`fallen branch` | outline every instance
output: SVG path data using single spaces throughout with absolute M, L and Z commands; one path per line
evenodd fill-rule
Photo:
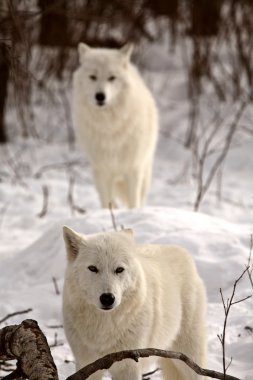
M 224 380 L 224 376 L 223 373 L 211 370 L 201 368 L 187 356 L 181 353 L 176 352 L 172 351 L 167 351 L 151 348 L 146 348 L 148 349 L 130 350 L 122 351 L 114 353 L 109 354 L 101 358 L 86 366 L 74 374 L 67 378 L 67 380 L 84 380 L 94 373 L 99 370 L 108 369 L 112 366 L 113 363 L 126 359 L 132 359 L 138 362 L 139 358 L 142 358 L 152 356 L 156 356 L 160 357 L 180 360 L 184 362 L 198 374 L 204 376 L 208 376 L 217 379 Z M 226 380 L 241 380 L 233 376 L 226 375 Z

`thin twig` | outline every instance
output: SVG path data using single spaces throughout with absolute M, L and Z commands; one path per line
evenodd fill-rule
M 43 185 L 42 187 L 43 199 L 43 203 L 41 211 L 39 212 L 37 216 L 40 218 L 44 217 L 47 213 L 48 209 L 49 191 L 48 187 L 47 185 Z
M 218 130 L 218 122 L 215 127 L 205 143 L 203 151 L 199 159 L 198 187 L 197 195 L 195 201 L 194 206 L 194 210 L 197 211 L 204 196 L 208 190 L 217 171 L 224 161 L 226 157 L 230 147 L 240 119 L 246 107 L 249 102 L 248 98 L 242 102 L 235 115 L 233 122 L 232 122 L 228 133 L 226 139 L 224 146 L 211 168 L 211 169 L 206 178 L 205 183 L 203 181 L 204 171 L 204 167 L 206 159 L 208 152 L 208 148 L 215 135 Z
M 59 344 L 57 337 L 58 339 L 58 335 L 56 331 L 54 335 L 54 343 L 48 347 L 52 348 L 62 346 L 65 344 L 61 342 Z
M 55 277 L 52 277 L 52 279 L 54 286 L 56 294 L 56 295 L 60 295 L 60 292 L 57 281 Z
M 0 324 L 4 322 L 10 318 L 14 316 L 19 315 L 25 314 L 30 312 L 34 310 L 30 308 L 25 310 L 24 310 L 11 313 L 7 315 L 2 319 L 0 320 Z
M 161 370 L 159 369 L 161 368 L 156 368 L 156 369 L 147 373 L 144 373 L 142 376 L 143 380 L 148 380 L 147 377 L 152 375 Z
M 231 356 L 230 361 L 227 366 L 226 369 L 226 373 L 228 369 L 232 363 L 233 359 Z
M 237 301 L 232 302 L 231 305 L 232 307 L 232 305 L 240 303 L 252 297 L 252 295 L 248 295 L 250 296 L 247 296 L 244 298 Z
M 81 160 L 71 160 L 73 161 L 69 161 L 58 163 L 50 164 L 42 166 L 34 175 L 35 178 L 40 178 L 45 172 L 53 170 L 57 170 L 61 169 L 66 170 L 64 169 L 69 168 L 76 165 L 81 165 L 83 164 Z
M 222 347 L 222 352 L 223 372 L 223 379 L 226 380 L 228 377 L 227 373 L 226 375 L 227 370 L 230 365 L 232 361 L 232 357 L 230 362 L 227 366 L 226 363 L 226 349 L 225 345 L 226 339 L 226 330 L 228 317 L 231 306 L 235 304 L 246 300 L 252 296 L 248 296 L 240 300 L 236 301 L 233 302 L 234 297 L 237 285 L 244 275 L 248 270 L 249 267 L 246 267 L 246 268 L 234 283 L 231 297 L 227 299 L 227 304 L 225 304 L 224 298 L 221 288 L 220 291 L 221 297 L 225 315 L 222 334 L 218 335 L 217 335 L 221 343 Z
M 253 236 L 251 233 L 250 238 L 250 250 L 249 254 L 247 268 L 248 266 L 247 274 L 248 272 L 249 279 L 253 290 L 253 283 L 252 274 L 253 268 L 253 264 L 251 264 L 252 253 L 253 245 Z

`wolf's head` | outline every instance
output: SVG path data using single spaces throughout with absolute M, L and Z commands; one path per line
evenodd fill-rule
M 128 84 L 128 68 L 133 45 L 126 45 L 119 49 L 92 48 L 83 43 L 79 43 L 78 47 L 80 66 L 77 72 L 79 84 L 85 97 L 89 103 L 99 107 L 105 107 L 115 102 L 118 97 L 125 89 Z
M 137 269 L 138 264 L 135 258 L 135 246 L 131 230 L 123 230 L 119 232 L 109 232 L 85 236 L 77 233 L 64 225 L 63 233 L 68 259 L 68 279 L 70 275 L 72 286 L 74 280 L 74 288 L 78 288 L 78 292 L 80 296 L 86 303 L 94 305 L 101 310 L 111 310 L 117 307 L 124 301 L 124 297 L 130 297 L 136 283 Z

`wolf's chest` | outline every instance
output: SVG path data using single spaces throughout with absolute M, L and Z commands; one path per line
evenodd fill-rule
M 80 338 L 84 344 L 89 346 L 89 348 L 95 351 L 100 353 L 102 355 L 108 352 L 111 352 L 117 343 L 118 337 L 118 328 L 111 322 L 106 317 L 104 321 L 102 320 L 96 320 L 96 318 L 89 319 L 89 318 L 82 322 L 86 325 L 79 326 Z
M 82 134 L 82 137 L 79 142 L 83 147 L 90 161 L 96 164 L 114 167 L 122 166 L 126 160 L 133 159 L 134 154 L 135 156 L 134 146 L 131 141 L 131 136 L 123 131 L 118 130 L 114 130 L 110 131 L 109 128 L 106 132 L 97 130 L 97 128 L 92 128 L 92 126 L 86 126 Z

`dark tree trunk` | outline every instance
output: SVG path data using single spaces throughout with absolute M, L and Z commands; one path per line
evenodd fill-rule
M 58 52 L 56 60 L 55 71 L 58 78 L 61 78 L 65 65 L 67 57 L 66 49 L 72 45 L 71 36 L 69 32 L 68 23 L 67 4 L 67 0 L 38 0 L 38 6 L 42 12 L 40 24 L 39 45 L 44 46 L 55 47 Z
M 155 16 L 166 16 L 172 19 L 177 19 L 178 15 L 179 5 L 179 0 L 172 0 L 168 1 L 164 0 L 146 0 L 145 5 L 148 8 L 152 10 Z
M 189 4 L 190 6 L 191 23 L 190 34 L 196 36 L 213 36 L 218 34 L 220 23 L 220 13 L 222 4 L 222 0 L 190 0 Z
M 68 30 L 67 7 L 67 0 L 58 1 L 60 0 L 38 0 L 38 5 L 42 13 L 41 17 L 40 26 L 40 30 L 39 41 L 40 45 L 45 46 L 59 47 L 60 46 L 69 46 L 68 35 Z
M 7 97 L 7 91 L 9 75 L 9 64 L 6 44 L 4 42 L 0 42 L 0 143 L 5 143 L 7 142 L 7 138 L 5 120 L 5 108 Z

